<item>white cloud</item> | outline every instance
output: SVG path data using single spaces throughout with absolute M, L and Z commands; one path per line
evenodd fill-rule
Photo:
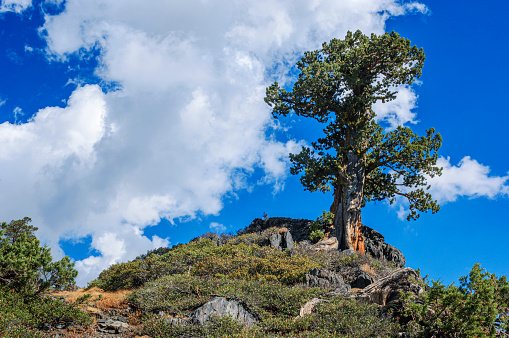
M 442 176 L 437 176 L 429 180 L 432 195 L 440 202 L 453 202 L 459 197 L 463 197 L 476 198 L 481 197 L 494 198 L 498 196 L 509 196 L 509 186 L 507 183 L 509 179 L 509 175 L 505 176 L 496 176 L 490 175 L 490 167 L 481 164 L 468 156 L 465 156 L 456 166 L 451 164 L 449 158 L 439 158 L 437 165 L 444 168 Z
M 298 150 L 301 144 L 297 141 L 279 142 L 266 136 L 271 124 L 270 108 L 263 102 L 266 86 L 276 79 L 285 82 L 297 58 L 306 50 L 318 48 L 323 41 L 344 36 L 347 30 L 383 33 L 386 19 L 392 15 L 401 15 L 412 9 L 395 0 L 325 0 L 195 1 L 67 0 L 65 11 L 55 16 L 47 16 L 42 35 L 48 42 L 48 58 L 64 61 L 73 53 L 82 53 L 99 45 L 101 51 L 96 75 L 105 81 L 115 81 L 121 85 L 121 90 L 104 94 L 96 85 L 82 86 L 71 95 L 66 108 L 48 107 L 40 110 L 28 123 L 18 125 L 0 124 L 0 214 L 7 219 L 17 219 L 29 214 L 40 229 L 40 236 L 55 247 L 60 237 L 75 238 L 92 235 L 92 246 L 102 254 L 77 262 L 80 283 L 87 282 L 112 263 L 133 258 L 145 251 L 169 242 L 154 236 L 151 240 L 143 235 L 143 229 L 158 222 L 162 218 L 194 217 L 197 213 L 216 214 L 222 209 L 223 199 L 251 186 L 247 178 L 257 166 L 266 173 L 261 183 L 274 184 L 275 190 L 282 189 L 288 171 L 287 154 Z M 416 98 L 407 93 L 400 103 L 403 110 L 411 106 Z M 411 122 L 413 118 L 397 117 L 402 121 Z
M 398 93 L 396 99 L 385 103 L 378 101 L 373 105 L 373 111 L 377 114 L 376 119 L 379 123 L 388 123 L 387 131 L 393 130 L 398 126 L 404 125 L 407 123 L 415 124 L 419 121 L 415 121 L 416 115 L 412 110 L 417 107 L 417 96 L 412 87 L 408 86 L 402 86 L 397 89 Z
M 1 3 L 0 8 L 0 12 L 8 12 L 8 11 L 12 12 L 21 13 L 22 12 L 32 5 L 32 1 L 30 0 L 2 0 Z
M 498 197 L 509 197 L 509 172 L 507 176 L 498 176 L 490 175 L 490 167 L 481 164 L 468 156 L 464 156 L 457 165 L 450 164 L 450 158 L 440 157 L 437 161 L 437 166 L 442 167 L 443 171 L 441 176 L 436 176 L 427 180 L 430 186 L 429 193 L 442 205 L 449 202 L 453 202 L 462 197 L 473 198 L 477 198 L 484 197 L 492 199 Z M 408 212 L 408 201 L 402 197 L 398 197 L 395 204 L 391 207 L 394 209 L 398 208 L 396 212 L 400 220 L 406 219 Z
M 224 233 L 227 229 L 224 225 L 216 222 L 211 222 L 209 227 L 211 230 L 212 231 L 216 233 Z

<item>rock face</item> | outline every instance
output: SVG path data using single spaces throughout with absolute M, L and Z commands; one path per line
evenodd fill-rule
M 269 228 L 273 227 L 282 228 L 286 228 L 291 234 L 294 241 L 298 242 L 303 241 L 308 239 L 310 233 L 309 228 L 313 221 L 304 219 L 296 219 L 280 217 L 273 217 L 266 220 L 263 220 L 259 218 L 254 219 L 246 230 L 247 233 L 255 232 L 260 233 Z
M 229 316 L 239 321 L 248 326 L 252 326 L 258 322 L 256 315 L 251 312 L 239 301 L 233 299 L 229 300 L 223 297 L 216 297 L 211 300 L 200 307 L 191 314 L 191 322 L 199 325 L 203 325 L 213 316 Z
M 274 248 L 281 251 L 284 249 L 292 249 L 294 246 L 294 244 L 292 236 L 288 229 L 283 227 L 282 229 L 281 227 L 279 232 L 274 234 L 271 234 L 269 238 L 270 245 Z
M 364 225 L 362 227 L 362 232 L 364 236 L 364 241 L 366 252 L 375 258 L 380 259 L 384 259 L 388 261 L 392 262 L 398 267 L 403 268 L 406 263 L 405 258 L 401 251 L 389 244 L 385 243 L 384 236 L 372 229 Z
M 304 282 L 307 286 L 312 287 L 335 288 L 339 291 L 342 290 L 345 294 L 350 289 L 348 284 L 346 284 L 341 276 L 336 273 L 332 271 L 316 268 L 312 268 L 309 273 L 304 276 Z
M 273 227 L 282 228 L 286 228 L 291 235 L 293 241 L 298 242 L 308 240 L 310 232 L 309 228 L 313 221 L 305 219 L 297 219 L 278 217 L 273 217 L 265 220 L 258 218 L 254 219 L 246 230 L 247 233 L 255 232 L 260 233 L 269 228 Z M 386 243 L 383 235 L 372 229 L 362 224 L 362 233 L 364 237 L 365 252 L 377 259 L 384 259 L 393 263 L 398 267 L 403 268 L 406 263 L 404 255 L 395 247 Z M 329 250 L 338 244 L 336 239 L 335 243 L 325 242 L 316 247 L 318 250 L 322 249 Z M 334 241 L 335 237 L 331 237 L 330 240 Z
M 354 296 L 358 300 L 377 304 L 383 306 L 394 307 L 398 308 L 400 306 L 399 301 L 401 292 L 406 292 L 410 291 L 416 295 L 420 294 L 424 291 L 421 286 L 416 283 L 415 280 L 420 280 L 418 273 L 414 270 L 410 268 L 402 268 L 391 273 L 366 287 Z

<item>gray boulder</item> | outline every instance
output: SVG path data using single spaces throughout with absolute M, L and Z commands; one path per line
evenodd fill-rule
M 280 229 L 279 233 L 272 234 L 269 236 L 269 240 L 270 246 L 271 246 L 276 249 L 281 251 L 285 249 L 291 249 L 295 246 L 294 245 L 293 239 L 291 233 L 285 228 L 281 228 L 283 229 Z
M 310 272 L 306 274 L 304 278 L 304 282 L 307 286 L 312 287 L 335 288 L 338 293 L 347 293 L 350 289 L 349 285 L 345 283 L 342 277 L 336 273 L 332 271 L 316 268 L 312 268 Z
M 229 316 L 239 321 L 245 325 L 251 326 L 257 323 L 258 319 L 256 315 L 248 309 L 246 305 L 235 299 L 227 299 L 223 297 L 216 297 L 203 305 L 192 313 L 190 317 L 192 323 L 200 325 L 205 325 L 206 322 L 214 316 Z
M 377 259 L 383 259 L 393 263 L 397 266 L 396 267 L 402 268 L 405 266 L 406 262 L 405 258 L 401 251 L 393 246 L 386 243 L 383 235 L 376 231 L 364 225 L 362 227 L 362 232 L 364 236 L 364 242 L 366 253 Z

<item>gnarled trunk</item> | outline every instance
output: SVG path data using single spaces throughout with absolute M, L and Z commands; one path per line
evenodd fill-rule
M 335 200 L 330 209 L 336 208 L 334 224 L 334 229 L 339 242 L 339 249 L 343 250 L 350 249 L 363 253 L 365 252 L 364 243 L 364 239 L 361 230 L 361 209 L 363 197 L 363 190 L 365 178 L 365 166 L 364 159 L 353 150 L 349 150 L 346 155 L 346 178 L 344 184 L 338 184 L 335 193 Z

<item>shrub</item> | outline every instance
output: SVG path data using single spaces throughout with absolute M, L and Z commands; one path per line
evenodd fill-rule
M 14 220 L 9 223 L 3 222 L 0 225 L 0 285 L 14 290 L 22 294 L 36 294 L 44 291 L 51 286 L 57 289 L 62 289 L 75 284 L 74 280 L 78 273 L 74 268 L 74 263 L 66 256 L 59 261 L 53 263 L 49 247 L 40 247 L 40 242 L 33 233 L 39 229 L 29 224 L 31 219 L 26 217 L 21 220 Z
M 318 242 L 322 239 L 323 239 L 325 235 L 324 235 L 323 231 L 319 230 L 312 230 L 309 236 L 309 240 L 314 244 Z
M 291 257 L 287 253 L 275 250 L 269 247 L 261 247 L 254 245 L 239 244 L 237 245 L 227 244 L 216 248 L 212 253 L 196 263 L 190 271 L 192 274 L 200 276 L 213 276 L 217 274 L 223 275 L 229 278 L 246 279 L 271 280 L 276 280 L 286 284 L 294 284 L 302 281 L 305 274 L 311 269 L 320 266 L 303 255 L 295 255 Z
M 146 284 L 144 287 L 132 293 L 129 297 L 131 304 L 146 313 L 162 310 L 173 315 L 180 315 L 185 316 L 187 312 L 205 303 L 216 295 L 241 299 L 260 314 L 270 316 L 275 315 L 292 318 L 299 314 L 300 306 L 309 300 L 326 292 L 327 290 L 319 288 L 290 287 L 275 281 L 269 282 L 263 282 L 255 280 L 236 280 L 220 278 L 203 278 L 186 274 L 168 276 Z
M 88 284 L 88 289 L 95 286 L 107 291 L 115 291 L 121 289 L 129 289 L 138 288 L 142 286 L 146 283 L 171 274 L 178 274 L 188 272 L 195 263 L 210 254 L 216 248 L 216 244 L 212 240 L 199 238 L 187 244 L 180 244 L 175 246 L 170 250 L 162 254 L 153 254 L 143 255 L 139 258 L 129 262 L 115 264 L 104 270 L 100 274 L 98 278 Z
M 262 237 L 258 235 L 246 234 L 239 241 L 233 240 L 224 245 L 218 246 L 211 239 L 199 238 L 187 244 L 179 245 L 162 255 L 153 254 L 130 262 L 116 264 L 101 272 L 98 278 L 90 283 L 88 287 L 96 286 L 106 291 L 114 291 L 120 289 L 126 289 L 139 288 L 146 283 L 167 275 L 187 273 L 202 276 L 211 276 L 222 275 L 229 278 L 241 278 L 267 280 L 278 280 L 284 283 L 289 284 L 300 282 L 308 271 L 318 265 L 304 255 L 295 255 L 291 257 L 287 254 L 268 247 L 263 247 L 253 244 L 242 244 L 248 238 L 253 238 L 257 240 Z
M 27 298 L 25 294 L 20 294 L 14 290 L 3 287 L 0 291 L 0 336 L 5 337 L 38 337 L 42 336 L 39 332 L 34 331 L 39 323 L 43 322 L 53 324 L 60 322 L 72 322 L 81 326 L 88 326 L 92 324 L 93 320 L 88 314 L 80 310 L 77 305 L 71 304 L 67 304 L 62 300 L 46 296 L 39 295 Z
M 323 214 L 314 221 L 310 226 L 310 232 L 309 239 L 313 244 L 316 243 L 324 237 L 324 233 L 333 225 L 334 219 L 334 213 L 330 212 L 323 211 Z
M 473 267 L 468 276 L 461 277 L 459 288 L 452 284 L 446 287 L 439 281 L 433 281 L 431 285 L 418 301 L 409 294 L 403 295 L 406 302 L 405 314 L 412 320 L 408 326 L 408 330 L 415 335 L 425 337 L 434 336 L 495 337 L 498 330 L 506 331 L 509 320 L 508 316 L 509 310 L 509 284 L 505 275 L 498 279 L 494 274 L 490 274 L 477 263 Z
M 288 286 L 275 282 L 263 282 L 250 280 L 206 279 L 188 275 L 173 275 L 150 283 L 130 296 L 130 300 L 134 306 L 140 306 L 146 314 L 161 310 L 173 316 L 185 317 L 192 311 L 217 295 L 235 298 L 244 301 L 248 307 L 258 313 L 260 318 L 259 325 L 249 328 L 243 327 L 230 318 L 217 318 L 209 326 L 199 327 L 193 325 L 181 326 L 173 326 L 162 317 L 155 317 L 148 315 L 142 334 L 154 337 L 176 337 L 187 336 L 222 337 L 380 337 L 396 336 L 398 326 L 389 317 L 382 314 L 376 305 L 358 304 L 354 301 L 340 298 L 334 298 L 317 305 L 312 315 L 296 319 L 303 304 L 315 297 L 323 297 L 327 291 L 321 288 L 306 288 L 298 286 Z

